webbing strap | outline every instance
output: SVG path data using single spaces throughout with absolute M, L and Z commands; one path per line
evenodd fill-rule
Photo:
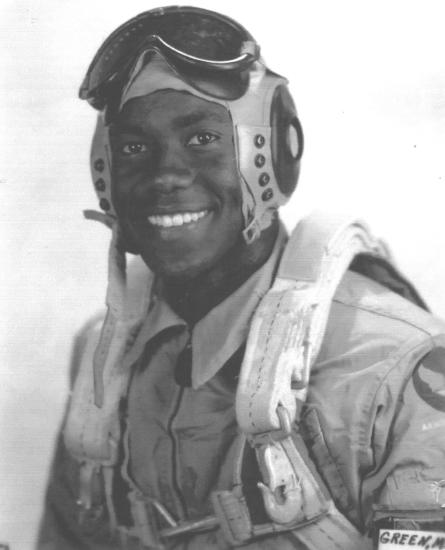
M 115 463 L 117 445 L 120 439 L 119 403 L 127 387 L 130 369 L 123 366 L 123 359 L 139 328 L 148 308 L 152 280 L 152 276 L 141 262 L 133 262 L 128 272 L 126 285 L 121 275 L 117 276 L 114 272 L 122 269 L 117 265 L 110 265 L 110 274 L 114 274 L 110 283 L 107 296 L 108 311 L 99 336 L 97 326 L 89 331 L 80 366 L 72 393 L 67 418 L 64 429 L 64 436 L 66 447 L 79 462 L 90 461 L 107 466 Z M 115 264 L 115 250 L 110 250 L 110 264 Z M 97 387 L 101 388 L 98 401 Z
M 260 447 L 269 436 L 272 441 L 288 437 L 282 420 L 277 411 L 285 410 L 289 424 L 297 418 L 296 400 L 305 401 L 310 366 L 315 359 L 322 339 L 332 297 L 344 272 L 355 255 L 363 251 L 382 257 L 388 257 L 384 246 L 372 239 L 364 226 L 357 221 L 319 218 L 315 216 L 300 223 L 291 238 L 281 263 L 276 282 L 257 310 L 251 327 L 236 400 L 238 422 L 250 441 Z M 128 378 L 128 370 L 122 369 L 120 363 L 148 305 L 148 299 L 140 300 L 140 290 L 151 288 L 146 280 L 133 286 L 135 303 L 126 295 L 120 279 L 118 285 L 112 286 L 108 298 L 113 298 L 108 305 L 114 317 L 112 338 L 102 337 L 97 357 L 101 365 L 104 387 L 102 409 L 96 405 L 91 360 L 97 341 L 97 335 L 90 340 L 74 390 L 65 431 L 66 446 L 78 460 L 111 466 L 117 459 L 113 450 L 120 437 L 118 417 L 118 404 Z M 343 548 L 348 550 L 367 548 L 363 538 L 333 506 L 329 512 L 309 526 L 292 530 L 292 535 L 305 543 L 310 550 Z M 281 458 L 282 468 L 273 472 L 266 459 L 262 469 L 279 485 L 281 472 L 286 481 L 289 467 L 292 471 L 292 451 L 283 440 Z M 112 253 L 111 269 L 122 271 Z M 282 524 L 277 530 L 288 530 Z M 272 492 L 281 486 L 272 487 Z
M 272 502 L 272 509 L 265 498 L 265 507 L 272 522 L 253 525 L 242 489 L 241 465 L 237 465 L 239 471 L 235 471 L 234 487 L 232 491 L 216 491 L 212 493 L 212 503 L 221 528 L 227 541 L 233 546 L 240 546 L 251 540 L 261 537 L 286 533 L 287 536 L 299 541 L 297 548 L 305 548 L 305 550 L 366 550 L 371 547 L 369 539 L 361 534 L 352 523 L 337 510 L 309 454 L 301 436 L 295 428 L 290 436 L 274 443 L 272 447 L 273 457 L 276 466 L 280 459 L 279 453 L 280 449 L 290 458 L 290 472 L 296 482 L 291 488 L 282 494 L 284 505 L 288 500 L 291 505 L 280 518 L 280 505 Z M 241 435 L 239 452 L 243 453 L 245 439 Z M 260 485 L 264 494 L 266 487 L 265 483 Z M 263 480 L 270 484 L 270 479 Z
M 236 399 L 236 410 L 238 422 L 243 432 L 249 436 L 281 429 L 280 420 L 277 413 L 279 404 L 286 409 L 292 423 L 297 417 L 297 400 L 304 403 L 308 385 L 310 368 L 317 356 L 322 342 L 333 296 L 344 274 L 352 260 L 357 254 L 364 253 L 388 259 L 387 249 L 382 243 L 372 237 L 363 223 L 348 217 L 329 217 L 324 214 L 315 213 L 300 222 L 291 236 L 283 256 L 275 283 L 262 301 L 254 315 L 247 343 L 246 353 L 241 370 Z
M 317 519 L 292 530 L 292 535 L 306 545 L 309 550 L 330 549 L 354 550 L 367 548 L 367 542 L 348 520 L 338 512 L 318 474 L 308 467 L 311 463 L 304 446 L 291 437 L 292 426 L 299 421 L 301 409 L 306 399 L 311 368 L 317 357 L 323 338 L 333 297 L 342 278 L 355 256 L 364 253 L 389 260 L 388 250 L 381 242 L 373 238 L 364 224 L 353 218 L 315 213 L 300 222 L 291 236 L 283 256 L 274 285 L 263 299 L 254 315 L 247 343 L 245 358 L 242 365 L 236 399 L 236 412 L 239 425 L 255 451 L 264 483 L 260 484 L 266 511 L 274 524 L 283 525 L 319 515 Z
M 307 550 L 372 550 L 373 546 L 372 539 L 361 535 L 349 521 L 338 511 L 333 503 L 332 504 L 329 513 L 318 521 L 307 525 L 300 529 L 291 531 L 290 536 L 296 540 L 304 544 Z

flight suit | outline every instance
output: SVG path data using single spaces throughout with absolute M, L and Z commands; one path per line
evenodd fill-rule
M 374 507 L 394 509 L 407 506 L 415 510 L 426 510 L 445 503 L 445 490 L 441 490 L 445 473 L 445 325 L 429 313 L 385 287 L 354 271 L 347 271 L 333 301 L 322 347 L 311 374 L 309 394 L 299 431 L 303 436 L 311 458 L 339 510 L 364 534 L 372 528 Z M 232 488 L 233 468 L 239 436 L 234 407 L 237 380 L 252 315 L 260 300 L 271 286 L 282 247 L 282 240 L 276 246 L 269 260 L 238 289 L 191 328 L 172 311 L 159 292 L 130 351 L 132 370 L 127 396 L 122 405 L 123 436 L 119 465 L 115 472 L 113 500 L 118 524 L 132 524 L 128 501 L 129 489 L 162 504 L 175 520 L 198 520 L 213 513 L 210 497 L 212 491 Z M 120 548 L 118 540 L 108 535 L 108 515 L 99 481 L 95 507 L 79 526 L 76 507 L 77 465 L 66 454 L 61 443 L 48 490 L 47 515 L 43 524 L 39 549 Z M 253 520 L 264 521 L 264 509 L 256 485 L 260 478 L 253 452 L 246 451 L 243 483 Z M 194 550 L 230 547 L 218 528 L 205 533 L 188 535 L 169 541 L 167 547 Z M 250 549 L 305 548 L 289 532 L 254 541 L 244 547 Z M 97 323 L 81 335 L 77 344 L 77 356 L 82 355 L 83 342 L 99 331 Z M 136 540 L 127 539 L 127 548 L 138 548 Z

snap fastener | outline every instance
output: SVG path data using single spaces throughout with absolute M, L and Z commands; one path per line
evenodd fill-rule
M 259 134 L 257 134 L 254 139 L 254 143 L 256 147 L 260 148 L 264 146 L 265 142 L 265 138 L 263 135 Z
M 102 198 L 99 203 L 100 208 L 105 211 L 109 210 L 110 208 L 110 204 L 108 200 L 104 198 Z
M 94 167 L 96 171 L 102 172 L 104 169 L 105 164 L 103 159 L 99 158 L 94 163 Z
M 270 177 L 268 173 L 264 172 L 260 175 L 259 180 L 259 185 L 263 187 L 267 185 L 269 183 L 270 179 Z
M 262 194 L 262 199 L 263 201 L 267 201 L 271 199 L 273 197 L 273 193 L 272 189 L 268 188 L 270 189 L 266 189 Z
M 105 181 L 101 178 L 95 182 L 95 187 L 98 191 L 102 192 L 105 191 L 106 186 Z
M 263 167 L 265 163 L 266 160 L 264 155 L 260 154 L 257 154 L 255 158 L 255 166 L 259 168 Z

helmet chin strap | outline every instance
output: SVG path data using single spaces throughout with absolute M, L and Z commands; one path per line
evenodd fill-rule
M 103 374 L 111 343 L 115 333 L 118 322 L 123 320 L 126 294 L 126 258 L 125 253 L 121 245 L 121 230 L 118 222 L 116 219 L 111 227 L 112 231 L 112 236 L 109 248 L 108 259 L 108 284 L 106 298 L 107 313 L 102 327 L 100 339 L 93 358 L 93 364 L 95 395 L 95 402 L 97 406 L 101 407 L 104 399 L 104 383 Z
M 106 301 L 107 311 L 101 332 L 100 338 L 94 354 L 93 363 L 95 398 L 95 405 L 102 408 L 104 397 L 104 382 L 103 375 L 111 344 L 116 331 L 116 326 L 125 319 L 125 311 L 127 286 L 126 275 L 126 256 L 122 241 L 122 231 L 117 217 L 92 210 L 84 210 L 85 218 L 100 222 L 111 228 L 112 234 L 109 247 L 108 258 L 108 283 L 106 295 Z

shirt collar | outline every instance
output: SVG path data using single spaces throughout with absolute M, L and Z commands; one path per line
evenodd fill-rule
M 287 236 L 284 228 L 281 224 L 278 236 L 271 254 L 267 261 L 227 298 L 213 309 L 195 325 L 192 334 L 192 352 L 193 356 L 192 379 L 192 385 L 195 390 L 210 380 L 247 339 L 251 318 L 259 303 L 271 286 L 282 251 L 287 240 Z M 153 295 L 151 304 L 146 318 L 135 341 L 125 359 L 125 364 L 129 365 L 133 363 L 139 358 L 148 342 L 158 334 L 168 328 L 181 326 L 187 329 L 187 323 L 175 313 L 169 305 L 161 296 Z

